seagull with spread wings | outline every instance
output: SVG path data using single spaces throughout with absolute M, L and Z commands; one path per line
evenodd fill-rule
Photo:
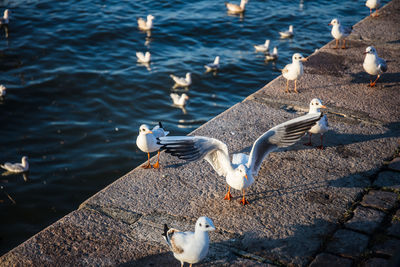
M 182 136 L 160 137 L 157 143 L 163 147 L 169 154 L 188 161 L 195 161 L 203 159 L 209 162 L 218 175 L 226 177 L 226 181 L 230 188 L 223 199 L 230 200 L 231 198 L 230 190 L 232 186 L 235 190 L 242 190 L 243 196 L 240 202 L 242 205 L 249 204 L 245 197 L 245 190 L 254 183 L 254 178 L 257 174 L 265 157 L 271 152 L 281 147 L 287 147 L 295 143 L 321 119 L 321 113 L 312 113 L 287 121 L 272 128 L 259 137 L 254 143 L 249 156 L 243 153 L 233 154 L 231 163 L 228 149 L 226 144 L 216 139 L 207 137 L 197 136 Z

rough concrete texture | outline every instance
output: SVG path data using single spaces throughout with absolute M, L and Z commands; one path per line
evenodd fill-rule
M 379 254 L 384 256 L 388 256 L 390 257 L 394 255 L 395 253 L 399 253 L 400 247 L 400 240 L 396 239 L 388 239 L 390 240 L 386 240 L 380 243 L 375 245 L 372 249 L 372 250 L 375 254 Z
M 397 201 L 398 196 L 396 193 L 383 191 L 371 190 L 368 194 L 364 196 L 361 205 L 368 207 L 376 208 L 379 209 L 387 211 L 388 210 L 392 209 L 395 205 Z
M 353 218 L 345 223 L 345 227 L 354 230 L 360 231 L 368 234 L 376 230 L 382 222 L 385 216 L 385 213 L 383 212 L 368 208 L 365 208 L 361 206 L 354 211 L 354 215 Z
M 395 171 L 400 172 L 400 157 L 396 157 L 398 158 L 393 159 L 388 166 L 389 169 Z M 400 175 L 399 172 L 398 175 Z
M 336 256 L 331 254 L 326 253 L 322 253 L 317 255 L 315 259 L 313 260 L 309 266 L 310 267 L 318 267 L 322 266 L 327 267 L 334 267 L 338 266 L 345 267 L 351 267 L 352 265 L 352 260 Z
M 388 188 L 386 189 L 396 190 L 396 191 L 400 190 L 400 174 L 399 172 L 389 171 L 386 171 L 379 173 L 378 178 L 374 183 L 373 185 L 379 187 Z
M 400 0 L 395 0 L 381 10 L 378 18 L 367 18 L 355 26 L 358 35 L 352 34 L 348 50 L 332 50 L 332 42 L 310 57 L 310 62 L 305 65 L 305 75 L 300 81 L 300 94 L 284 94 L 284 79 L 279 77 L 257 92 L 205 124 L 191 134 L 217 138 L 225 142 L 231 153 L 248 151 L 256 138 L 273 126 L 304 114 L 308 109 L 310 99 L 320 97 L 329 108 L 327 113 L 331 129 L 325 136 L 325 149 L 321 150 L 303 145 L 306 139 L 291 147 L 272 153 L 263 163 L 256 181 L 246 192 L 250 205 L 243 207 L 238 203 L 241 193 L 233 190 L 233 201 L 224 201 L 226 186 L 225 179 L 218 176 L 207 162 L 186 163 L 162 152 L 162 168 L 155 170 L 135 169 L 86 201 L 75 211 L 0 258 L 0 265 L 114 265 L 141 266 L 180 265 L 168 250 L 161 236 L 163 222 L 182 230 L 193 230 L 196 219 L 204 215 L 212 218 L 217 230 L 210 234 L 211 244 L 208 257 L 195 266 L 258 266 L 288 265 L 307 266 L 333 236 L 333 240 L 327 245 L 327 250 L 334 254 L 352 257 L 361 253 L 367 247 L 369 236 L 349 230 L 339 230 L 341 221 L 350 207 L 360 199 L 382 168 L 382 162 L 391 157 L 398 145 L 400 126 L 399 72 L 400 32 L 397 27 L 400 21 Z M 390 58 L 389 70 L 378 83 L 377 88 L 368 88 L 369 77 L 362 71 L 363 52 L 370 43 L 374 44 L 383 58 Z M 378 33 L 370 37 L 369 31 Z
M 388 260 L 380 258 L 371 258 L 361 265 L 363 267 L 383 267 L 390 266 Z

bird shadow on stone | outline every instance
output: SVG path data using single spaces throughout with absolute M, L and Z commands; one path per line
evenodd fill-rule
M 396 85 L 386 84 L 389 83 L 399 83 L 400 81 L 400 73 L 383 73 L 377 82 L 377 87 L 381 86 L 386 87 L 392 87 Z M 377 76 L 372 76 L 365 72 L 358 72 L 356 73 L 351 73 L 352 78 L 351 83 L 360 84 L 366 84 L 366 86 L 368 86 L 370 82 L 375 80 Z

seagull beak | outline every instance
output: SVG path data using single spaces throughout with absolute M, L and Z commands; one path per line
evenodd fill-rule
M 247 179 L 245 180 L 248 180 L 248 177 L 246 173 L 244 177 Z
M 308 60 L 308 58 L 302 58 L 301 61 L 303 62 L 307 62 Z
M 153 132 L 152 131 L 148 131 L 148 132 L 145 133 L 147 134 L 153 134 Z
M 363 54 L 367 54 L 369 52 L 363 52 Z
M 328 108 L 324 105 L 321 105 L 320 108 Z
M 330 23 L 327 25 L 332 26 L 332 24 Z

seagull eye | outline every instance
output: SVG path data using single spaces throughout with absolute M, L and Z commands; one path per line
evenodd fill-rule
M 202 225 L 200 222 L 199 224 L 200 228 Z
M 210 226 L 208 225 L 204 226 L 207 228 Z

